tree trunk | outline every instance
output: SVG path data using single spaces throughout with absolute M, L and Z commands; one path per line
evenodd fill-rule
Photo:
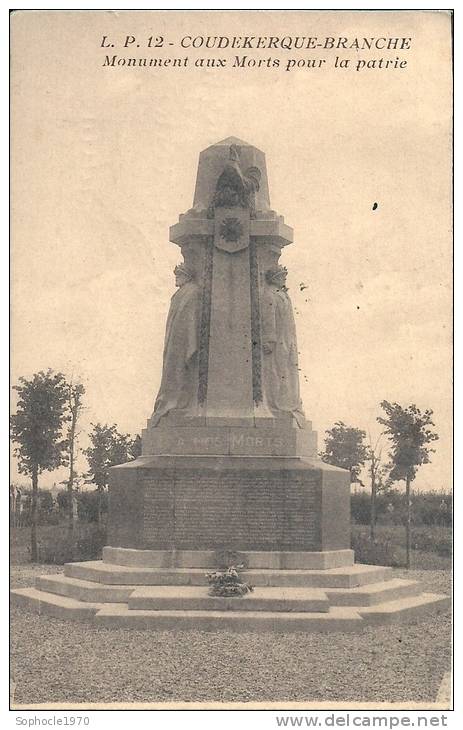
M 371 487 L 371 498 L 370 521 L 370 539 L 373 541 L 375 538 L 376 513 L 376 482 L 373 476 L 372 478 Z
M 68 498 L 68 541 L 69 551 L 71 549 L 73 538 L 74 525 L 73 502 L 74 465 L 74 446 L 76 422 L 76 414 L 74 409 L 72 409 L 72 416 L 69 441 L 69 476 L 67 488 Z
M 97 513 L 97 520 L 98 524 L 101 524 L 102 504 L 102 494 L 101 489 L 102 488 L 98 487 L 98 492 Z
M 69 476 L 67 488 L 68 498 L 68 519 L 67 542 L 69 559 L 72 560 L 74 536 L 74 476 L 75 447 L 77 422 L 81 405 L 81 399 L 83 392 L 83 386 L 78 385 L 74 386 L 71 385 L 69 395 L 69 408 L 71 415 L 71 422 L 69 432 Z
M 31 507 L 31 561 L 34 563 L 38 562 L 37 532 L 37 520 L 38 484 L 38 468 L 35 464 L 32 471 L 32 484 Z
M 410 476 L 407 476 L 406 481 L 406 504 L 407 508 L 406 519 L 406 568 L 410 570 L 411 546 L 411 484 L 411 480 Z

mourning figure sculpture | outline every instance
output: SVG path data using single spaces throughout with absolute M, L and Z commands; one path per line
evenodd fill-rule
M 289 413 L 293 415 L 299 427 L 304 428 L 305 420 L 299 387 L 298 354 L 296 330 L 291 300 L 288 294 L 286 284 L 287 271 L 285 267 L 278 266 L 267 271 L 265 275 L 265 284 L 263 288 L 261 305 L 263 356 L 263 373 L 264 391 L 267 403 L 274 414 Z
M 175 268 L 174 273 L 178 290 L 172 297 L 167 319 L 163 355 L 163 367 L 160 388 L 155 403 L 151 422 L 152 426 L 157 425 L 162 417 L 174 409 L 185 409 L 192 404 L 196 395 L 198 378 L 197 379 L 199 339 L 200 290 L 195 279 L 195 273 L 183 263 Z

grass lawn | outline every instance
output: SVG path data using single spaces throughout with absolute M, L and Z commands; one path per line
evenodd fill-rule
M 107 702 L 191 702 L 195 701 L 238 702 L 311 701 L 434 702 L 444 674 L 449 671 L 451 658 L 451 614 L 430 617 L 398 626 L 369 627 L 360 635 L 344 633 L 316 634 L 236 634 L 225 632 L 158 632 L 95 628 L 89 623 L 68 622 L 14 608 L 12 612 L 11 650 L 12 692 L 14 703 Z M 450 593 L 450 570 L 394 570 L 395 576 L 419 579 L 426 591 Z M 16 586 L 32 585 L 37 574 L 60 572 L 59 566 L 13 565 L 11 582 Z
M 411 569 L 420 570 L 451 570 L 451 560 L 450 553 L 452 541 L 452 529 L 448 527 L 434 526 L 417 526 L 412 529 Z M 377 525 L 375 534 L 376 538 L 380 543 L 389 545 L 387 552 L 378 551 L 379 564 L 392 564 L 402 566 L 406 565 L 405 534 L 405 528 L 401 525 Z M 352 524 L 353 545 L 355 546 L 355 538 L 362 537 L 369 542 L 370 527 L 366 525 Z M 364 555 L 357 555 L 357 561 L 362 562 L 377 562 L 368 560 Z M 393 555 L 396 562 L 390 563 L 390 559 Z
M 39 559 L 43 562 L 50 562 L 50 559 L 44 559 L 40 557 L 45 552 L 53 559 L 51 562 L 67 561 L 66 554 L 63 548 L 67 541 L 67 523 L 62 523 L 58 525 L 38 525 L 37 530 L 37 538 L 39 553 Z M 31 540 L 30 535 L 30 527 L 19 527 L 10 530 L 10 559 L 11 565 L 21 565 L 29 563 L 31 554 L 30 547 Z M 91 552 L 93 546 L 96 542 L 96 538 L 100 529 L 95 523 L 89 523 L 81 522 L 74 529 L 74 541 L 80 544 L 79 552 L 74 559 L 81 560 L 96 559 L 95 552 Z M 82 546 L 82 542 L 86 542 L 84 554 Z

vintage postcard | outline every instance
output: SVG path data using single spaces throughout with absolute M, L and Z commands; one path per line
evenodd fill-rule
M 442 726 L 451 707 L 452 476 L 452 10 L 176 10 L 18 10 L 11 13 L 12 369 L 10 512 L 12 709 L 274 709 L 284 727 L 291 711 L 362 710 L 435 710 Z

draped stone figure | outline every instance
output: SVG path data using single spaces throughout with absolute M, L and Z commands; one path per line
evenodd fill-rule
M 264 390 L 267 402 L 270 408 L 275 414 L 282 413 L 292 413 L 300 429 L 304 427 L 305 420 L 299 387 L 298 354 L 295 323 L 291 301 L 287 292 L 286 283 L 287 271 L 285 267 L 279 266 L 266 272 L 261 304 L 263 356 L 263 374 Z
M 193 402 L 196 395 L 198 380 L 197 373 L 198 367 L 199 331 L 200 307 L 200 290 L 195 280 L 194 272 L 184 264 L 180 264 L 175 268 L 176 286 L 180 288 L 172 297 L 167 319 L 164 345 L 162 378 L 151 419 L 151 425 L 156 426 L 162 417 L 174 409 L 185 409 Z

